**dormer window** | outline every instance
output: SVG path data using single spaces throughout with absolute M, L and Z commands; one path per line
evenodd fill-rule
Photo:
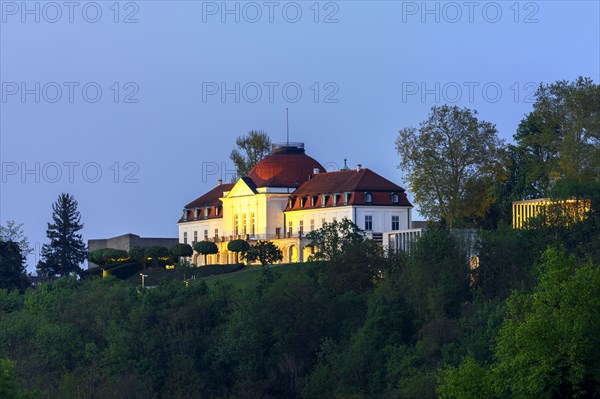
M 351 193 L 350 192 L 346 192 L 345 194 L 344 192 L 344 205 L 348 205 L 348 201 L 349 203 Z
M 364 195 L 364 202 L 367 203 L 371 203 L 372 201 L 372 197 L 371 193 L 367 192 L 365 192 Z
M 327 196 L 326 194 L 322 194 L 322 199 L 321 203 L 322 202 L 321 206 L 324 207 L 326 206 Z
M 333 198 L 332 205 L 335 206 L 336 206 L 338 201 L 339 195 L 339 194 L 335 193 L 337 194 L 333 194 Z
M 188 219 L 188 215 L 189 209 L 185 208 L 184 207 L 183 214 L 183 221 L 187 221 Z
M 391 196 L 391 201 L 393 204 L 397 204 L 399 202 L 399 198 L 398 194 L 394 193 L 392 193 Z
M 198 219 L 199 211 L 201 209 L 197 208 L 194 208 L 194 220 L 197 220 Z
M 302 197 L 301 199 L 300 197 L 300 208 L 304 208 L 305 200 L 306 199 Z
M 205 207 L 204 210 L 204 219 L 207 219 L 210 213 L 210 207 Z

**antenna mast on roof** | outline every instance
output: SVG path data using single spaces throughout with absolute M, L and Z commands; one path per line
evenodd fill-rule
M 289 146 L 289 115 L 288 108 L 286 108 L 286 136 L 287 141 L 286 143 L 288 148 Z

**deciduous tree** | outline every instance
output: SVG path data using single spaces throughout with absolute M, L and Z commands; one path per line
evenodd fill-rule
M 398 166 L 408 173 L 407 179 L 416 203 L 419 205 L 421 214 L 431 219 L 444 220 L 450 228 L 458 219 L 482 216 L 492 201 L 491 182 L 502 175 L 500 158 L 503 142 L 499 139 L 495 125 L 489 122 L 477 120 L 477 111 L 445 105 L 440 107 L 434 106 L 427 120 L 423 121 L 418 128 L 408 127 L 401 129 L 396 142 L 396 148 L 403 162 Z
M 283 256 L 281 250 L 274 244 L 270 241 L 260 240 L 255 244 L 253 245 L 243 254 L 243 258 L 251 262 L 259 260 L 262 266 L 267 265 L 282 260 Z
M 217 254 L 218 252 L 218 248 L 216 244 L 210 241 L 200 241 L 196 243 L 195 243 L 193 248 L 198 253 L 203 255 L 204 259 L 204 265 L 208 264 L 207 263 L 207 255 L 212 254 Z

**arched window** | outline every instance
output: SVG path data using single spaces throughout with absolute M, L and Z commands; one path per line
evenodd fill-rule
M 252 212 L 250 215 L 250 235 L 253 236 L 255 235 L 255 214 Z
M 244 236 L 246 236 L 247 232 L 247 217 L 245 212 L 242 216 L 242 225 L 241 229 L 243 237 Z
M 391 199 L 392 203 L 396 204 L 397 202 L 398 204 L 399 200 L 398 194 L 394 193 L 391 194 Z
M 364 202 L 367 203 L 371 203 L 372 201 L 372 197 L 371 193 L 367 192 L 365 192 L 364 195 Z
M 234 224 L 234 235 L 236 239 L 239 234 L 239 217 L 237 213 L 236 215 L 235 213 L 233 222 Z

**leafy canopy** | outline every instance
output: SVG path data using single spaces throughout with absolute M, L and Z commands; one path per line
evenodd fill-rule
M 502 176 L 500 157 L 503 144 L 493 123 L 477 120 L 477 112 L 470 109 L 444 105 L 439 107 L 434 106 L 427 120 L 421 122 L 419 128 L 407 127 L 400 130 L 396 143 L 396 149 L 403 160 L 399 167 L 408 173 L 407 180 L 414 195 L 414 200 L 420 207 L 421 214 L 433 220 L 444 220 L 450 228 L 459 219 L 482 216 L 492 201 L 491 182 Z
M 235 165 L 237 178 L 239 178 L 247 175 L 256 164 L 270 153 L 271 141 L 267 133 L 261 130 L 257 131 L 253 130 L 244 136 L 239 136 L 236 140 L 237 148 L 232 150 L 230 154 L 230 158 Z

